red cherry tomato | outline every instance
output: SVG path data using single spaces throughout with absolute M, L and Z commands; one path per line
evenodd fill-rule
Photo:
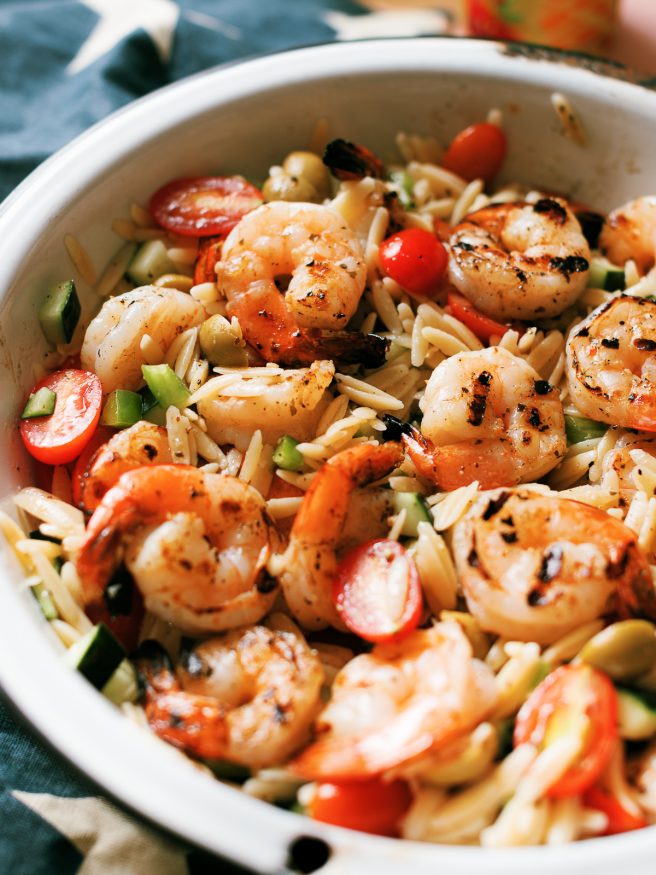
M 99 419 L 102 405 L 102 388 L 99 378 L 93 373 L 75 369 L 67 369 L 54 372 L 37 383 L 32 392 L 46 386 L 57 395 L 53 415 L 20 421 L 20 433 L 27 450 L 38 460 L 51 465 L 67 464 L 77 457 L 93 435 Z
M 515 746 L 528 742 L 540 747 L 549 743 L 549 736 L 571 728 L 580 731 L 582 726 L 586 726 L 584 745 L 578 762 L 572 766 L 549 788 L 548 795 L 554 798 L 573 796 L 584 792 L 597 781 L 609 762 L 617 741 L 617 695 L 612 683 L 605 674 L 584 664 L 567 664 L 553 671 L 536 687 L 519 711 L 516 721 L 513 740 Z
M 401 285 L 408 294 L 421 298 L 433 296 L 437 291 L 447 267 L 448 256 L 445 248 L 435 235 L 423 229 L 413 228 L 403 230 L 389 237 L 380 245 L 379 252 L 380 263 L 384 272 Z
M 608 816 L 608 824 L 603 835 L 613 835 L 642 828 L 648 825 L 646 818 L 641 815 L 637 815 L 626 810 L 617 799 L 597 786 L 593 786 L 586 791 L 583 797 L 583 801 L 586 806 L 601 811 Z
M 115 431 L 111 429 L 99 426 L 76 460 L 73 468 L 71 480 L 72 484 L 73 502 L 75 506 L 90 513 L 92 508 L 86 506 L 85 501 L 86 476 L 93 457 L 98 449 L 111 438 Z
M 203 177 L 174 180 L 158 190 L 150 199 L 150 211 L 159 225 L 177 234 L 196 237 L 211 235 L 226 235 L 239 221 L 243 216 L 263 203 L 263 197 L 260 191 L 240 176 L 226 177 Z
M 489 343 L 491 336 L 501 337 L 506 331 L 508 326 L 497 322 L 478 311 L 469 300 L 454 290 L 449 290 L 447 299 L 448 307 L 452 316 L 466 325 L 482 342 Z
M 313 818 L 322 822 L 374 834 L 393 836 L 398 835 L 398 823 L 411 805 L 412 795 L 406 783 L 400 780 L 385 782 L 377 778 L 372 780 L 349 783 L 320 783 L 316 785 L 313 796 L 308 806 L 308 814 Z
M 339 565 L 333 587 L 333 600 L 340 617 L 348 629 L 367 641 L 382 642 L 398 639 L 415 629 L 420 619 L 422 607 L 422 593 L 418 573 L 414 562 L 402 545 L 395 541 L 387 539 L 379 539 L 362 544 L 349 551 Z
M 489 183 L 500 170 L 506 155 L 507 145 L 505 134 L 498 126 L 485 122 L 472 125 L 464 129 L 452 140 L 443 157 L 442 164 L 445 168 L 469 181 L 480 178 Z
M 221 259 L 222 238 L 214 237 L 209 237 L 200 239 L 198 253 L 194 267 L 194 284 L 199 284 L 207 282 L 216 282 L 215 264 Z

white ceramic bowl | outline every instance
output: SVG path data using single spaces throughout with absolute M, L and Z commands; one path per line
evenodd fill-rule
M 328 119 L 331 134 L 367 144 L 386 157 L 394 153 L 394 134 L 399 130 L 435 134 L 445 141 L 466 124 L 484 118 L 490 106 L 503 108 L 510 149 L 504 176 L 549 189 L 566 191 L 599 208 L 609 208 L 635 196 L 656 191 L 656 93 L 597 73 L 593 65 L 553 53 L 513 51 L 497 43 L 428 39 L 323 46 L 277 55 L 209 72 L 165 89 L 118 112 L 67 146 L 30 176 L 5 203 L 0 214 L 0 363 L 3 373 L 0 401 L 0 495 L 5 497 L 30 480 L 30 467 L 17 435 L 16 418 L 21 400 L 33 382 L 32 364 L 47 352 L 36 319 L 36 304 L 46 286 L 72 273 L 61 238 L 73 232 L 91 253 L 97 269 L 102 267 L 119 243 L 109 228 L 112 218 L 171 178 L 208 172 L 238 172 L 258 180 L 291 149 L 305 146 L 318 116 Z M 20 571 L 3 545 L 0 578 L 0 682 L 17 709 L 50 744 L 119 801 L 188 840 L 266 874 L 282 871 L 288 858 L 288 848 L 301 833 L 327 841 L 333 852 L 324 871 L 349 875 L 485 871 L 489 875 L 578 873 L 588 868 L 598 875 L 626 870 L 636 875 L 653 871 L 656 829 L 563 847 L 498 851 L 425 845 L 376 838 L 325 826 L 256 801 L 196 773 L 179 755 L 129 723 L 78 675 L 63 666 L 55 651 L 54 638 L 27 596 L 19 591 Z M 588 132 L 587 149 L 565 140 L 548 99 L 554 90 L 568 95 Z M 80 280 L 79 286 L 89 307 L 93 296 Z

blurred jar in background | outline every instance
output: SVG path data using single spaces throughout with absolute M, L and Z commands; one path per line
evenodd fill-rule
M 567 49 L 594 51 L 600 49 L 612 34 L 618 0 L 468 0 L 468 21 L 470 33 L 477 36 L 532 42 Z

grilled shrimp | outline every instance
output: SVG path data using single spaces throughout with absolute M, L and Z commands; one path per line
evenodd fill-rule
M 501 320 L 542 318 L 556 316 L 573 303 L 586 286 L 589 268 L 590 250 L 576 218 L 564 200 L 543 199 L 534 204 L 508 203 L 489 206 L 470 214 L 455 228 L 450 240 L 449 276 L 452 284 L 480 310 L 491 317 Z
M 612 263 L 623 265 L 632 258 L 643 273 L 653 267 L 656 257 L 656 196 L 651 195 L 638 198 L 611 212 L 602 228 L 599 241 L 600 248 Z
M 332 588 L 337 566 L 336 550 L 343 530 L 353 489 L 383 477 L 402 461 L 402 452 L 399 443 L 389 442 L 378 446 L 365 444 L 339 452 L 321 467 L 306 494 L 294 521 L 287 550 L 280 556 L 276 556 L 270 568 L 279 579 L 288 608 L 304 628 L 319 629 L 329 625 L 341 626 L 332 601 Z
M 141 367 L 146 361 L 140 349 L 141 340 L 146 333 L 165 351 L 179 334 L 191 327 L 200 324 L 206 317 L 204 307 L 188 295 L 173 289 L 168 289 L 152 286 L 144 286 L 132 291 L 107 299 L 86 330 L 81 352 L 82 368 L 94 371 L 101 380 L 104 392 L 108 393 L 118 388 L 135 390 L 143 383 Z
M 145 712 L 150 726 L 161 738 L 195 756 L 208 759 L 220 759 L 256 769 L 282 763 L 305 742 L 311 725 L 319 709 L 323 670 L 316 652 L 309 648 L 302 636 L 288 631 L 274 631 L 262 625 L 234 630 L 199 643 L 183 653 L 175 675 L 162 648 L 153 641 L 143 643 L 136 655 L 137 669 L 145 691 Z
M 97 507 L 105 493 L 116 484 L 122 474 L 130 470 L 148 465 L 172 463 L 172 461 L 166 429 L 146 421 L 141 421 L 132 426 L 117 432 L 94 453 L 86 470 L 82 474 L 80 480 L 80 503 L 83 509 L 90 513 Z
M 493 708 L 496 694 L 493 675 L 486 665 L 473 657 L 470 643 L 457 623 L 441 622 L 428 629 L 414 631 L 401 642 L 376 645 L 370 653 L 357 656 L 345 665 L 334 681 L 331 700 L 320 714 L 315 726 L 318 739 L 301 753 L 291 767 L 302 776 L 312 780 L 358 780 L 379 774 L 449 743 L 473 729 Z
M 230 475 L 208 473 L 187 465 L 158 465 L 130 470 L 106 493 L 90 519 L 77 562 L 87 612 L 92 617 L 102 608 L 105 588 L 119 564 L 121 551 L 148 610 L 189 634 L 201 634 L 235 627 L 258 620 L 270 610 L 276 595 L 276 586 L 264 569 L 271 553 L 278 545 L 278 534 L 266 514 L 264 501 L 256 490 Z
M 433 372 L 420 403 L 423 414 L 420 432 L 408 425 L 401 425 L 404 444 L 420 475 L 443 490 L 452 490 L 478 480 L 481 490 L 537 480 L 557 465 L 566 450 L 564 415 L 558 392 L 523 360 L 497 346 L 482 350 L 459 353 L 441 362 Z M 393 427 L 389 436 L 396 437 Z
M 647 437 L 643 434 L 632 432 L 628 432 L 621 435 L 617 440 L 613 449 L 605 453 L 602 460 L 602 475 L 610 471 L 615 471 L 618 477 L 618 484 L 620 492 L 625 498 L 630 498 L 636 490 L 636 484 L 632 476 L 637 466 L 630 453 L 636 450 L 641 450 L 656 458 L 656 437 Z
M 542 495 L 525 489 L 499 491 L 480 497 L 454 529 L 453 548 L 455 562 L 469 610 L 484 630 L 512 639 L 548 644 L 581 625 L 610 612 L 616 612 L 623 616 L 643 615 L 656 620 L 656 596 L 647 560 L 637 543 L 637 537 L 627 526 L 598 509 L 572 500 Z
M 380 366 L 384 360 L 387 342 L 377 337 L 343 330 L 356 310 L 365 287 L 366 270 L 362 248 L 356 236 L 334 210 L 324 205 L 275 201 L 264 205 L 247 214 L 227 237 L 222 250 L 222 258 L 216 267 L 218 285 L 228 300 L 227 313 L 238 318 L 245 340 L 267 360 L 289 365 L 308 364 L 321 357 L 363 363 L 369 367 Z M 283 295 L 278 289 L 288 283 Z
M 622 295 L 600 306 L 574 328 L 567 341 L 567 378 L 570 394 L 579 411 L 592 419 L 623 427 L 656 432 L 656 304 L 643 298 Z
M 258 394 L 253 394 L 253 389 L 257 384 L 257 378 L 243 380 L 229 387 L 230 396 L 198 401 L 197 410 L 205 418 L 210 436 L 219 443 L 229 443 L 245 451 L 255 429 L 260 429 L 265 443 L 273 444 L 287 433 L 298 441 L 311 440 L 316 433 L 316 426 L 331 397 L 327 392 L 335 372 L 334 364 L 329 361 L 316 361 L 308 368 L 293 370 L 262 379 L 263 390 Z

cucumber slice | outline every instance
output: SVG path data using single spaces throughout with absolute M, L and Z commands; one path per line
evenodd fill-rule
M 132 426 L 142 419 L 142 397 L 137 393 L 127 390 L 119 389 L 111 392 L 108 397 L 102 412 L 101 423 L 107 426 L 121 429 Z
M 304 464 L 304 459 L 302 455 L 296 448 L 298 443 L 295 439 L 288 435 L 284 435 L 278 442 L 273 453 L 272 459 L 276 466 L 284 470 L 291 471 L 300 471 Z
M 603 436 L 608 429 L 608 425 L 582 417 L 569 415 L 565 415 L 565 424 L 567 440 L 568 444 L 574 444 L 594 438 Z
M 142 365 L 142 372 L 144 379 L 157 401 L 160 407 L 166 409 L 170 406 L 184 408 L 187 404 L 191 394 L 183 382 L 167 364 L 158 365 Z
M 39 309 L 38 316 L 42 330 L 47 340 L 53 345 L 67 343 L 71 341 L 81 313 L 80 303 L 73 280 L 68 280 L 54 286 L 47 294 Z
M 593 258 L 590 263 L 588 283 L 588 287 L 611 291 L 623 290 L 625 287 L 625 274 L 624 269 L 612 264 L 611 262 L 604 258 Z
M 126 702 L 135 702 L 139 694 L 138 683 L 135 669 L 128 659 L 123 659 L 101 690 L 103 694 L 116 705 L 120 705 Z
M 42 387 L 29 396 L 21 416 L 23 420 L 34 418 L 49 416 L 54 413 L 56 401 L 56 393 L 46 387 Z
M 138 391 L 142 399 L 142 407 L 141 418 L 157 425 L 166 426 L 166 415 L 165 411 L 158 403 L 150 388 L 146 385 Z
M 404 524 L 400 534 L 404 537 L 409 537 L 416 538 L 418 535 L 418 523 L 423 521 L 432 523 L 432 519 L 427 505 L 422 495 L 418 493 L 411 493 L 395 492 L 393 495 L 393 503 L 396 514 L 406 509 L 406 516 Z
M 31 589 L 45 619 L 49 621 L 58 618 L 58 612 L 50 592 L 43 583 L 36 583 Z
M 152 240 L 144 243 L 140 246 L 127 268 L 126 273 L 129 279 L 139 286 L 151 284 L 157 278 L 168 273 L 178 273 L 177 268 L 169 257 L 164 243 L 160 240 Z
M 101 623 L 94 627 L 68 650 L 65 656 L 65 660 L 71 667 L 75 668 L 91 683 L 99 690 L 103 688 L 126 656 L 125 649 L 105 625 Z
M 632 740 L 644 740 L 656 735 L 656 696 L 646 694 L 624 688 L 618 688 L 618 711 L 619 733 L 622 738 Z

